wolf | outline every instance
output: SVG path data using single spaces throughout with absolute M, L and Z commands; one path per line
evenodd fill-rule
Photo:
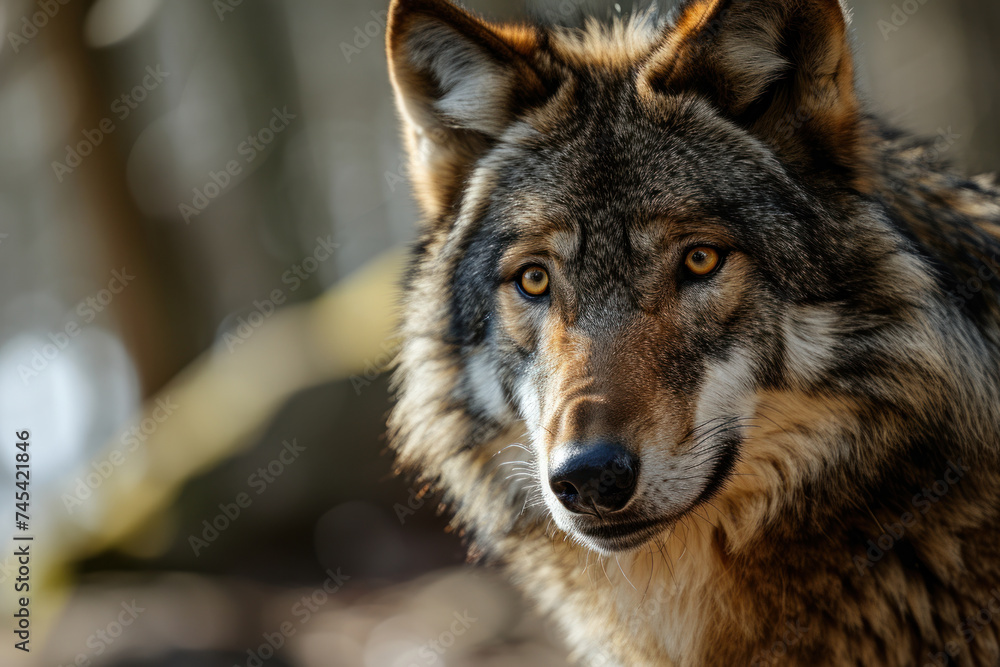
M 387 27 L 388 62 L 422 219 L 404 282 L 401 335 L 388 433 L 399 471 L 440 492 L 475 559 L 498 565 L 563 631 L 576 661 L 592 665 L 999 665 L 1000 649 L 1000 192 L 988 177 L 964 178 L 942 162 L 939 146 L 896 130 L 873 114 L 856 84 L 848 8 L 838 0 L 688 0 L 666 13 L 647 12 L 581 27 L 489 22 L 445 0 L 393 0 Z

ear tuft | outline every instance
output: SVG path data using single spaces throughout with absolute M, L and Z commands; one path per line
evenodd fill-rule
M 800 167 L 821 171 L 849 169 L 856 161 L 859 106 L 855 92 L 852 54 L 848 37 L 849 14 L 841 0 L 691 0 L 682 7 L 678 20 L 647 64 L 639 79 L 649 94 L 672 94 L 695 93 L 706 97 L 726 115 L 772 146 L 782 158 Z
M 404 125 L 418 197 L 428 216 L 435 217 L 453 203 L 461 182 L 473 162 L 511 123 L 519 111 L 542 98 L 546 92 L 542 79 L 532 65 L 532 55 L 538 47 L 537 34 L 527 27 L 490 25 L 444 0 L 394 0 L 390 8 L 387 41 L 390 72 Z

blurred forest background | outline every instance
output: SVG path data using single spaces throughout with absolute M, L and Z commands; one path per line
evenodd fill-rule
M 493 573 L 464 566 L 464 549 L 430 499 L 393 477 L 383 435 L 388 400 L 385 367 L 391 358 L 394 284 L 416 217 L 398 135 L 383 46 L 386 0 L 5 0 L 0 9 L 0 295 L 0 500 L 14 496 L 14 432 L 31 432 L 32 652 L 14 651 L 6 622 L 0 660 L 4 665 L 402 667 L 417 665 L 549 665 L 566 663 L 558 637 Z M 1000 164 L 1000 4 L 986 0 L 852 1 L 861 83 L 874 108 L 899 126 L 935 138 L 960 170 L 990 172 Z M 588 12 L 602 18 L 631 11 L 632 4 L 577 0 L 470 0 L 466 6 L 500 19 L 533 15 L 572 25 Z M 11 619 L 16 572 L 13 521 L 0 527 L 0 609 Z

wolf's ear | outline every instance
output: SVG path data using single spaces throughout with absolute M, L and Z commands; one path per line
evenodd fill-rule
M 689 0 L 681 9 L 678 20 L 639 77 L 654 92 L 678 93 L 695 92 L 704 95 L 733 120 L 773 147 L 783 159 L 801 169 L 851 176 L 858 161 L 859 105 L 855 90 L 852 54 L 848 35 L 849 15 L 840 0 Z
M 444 0 L 393 0 L 389 12 L 387 45 L 390 73 L 403 123 L 410 157 L 411 174 L 419 201 L 428 217 L 436 217 L 453 204 L 470 166 L 510 124 L 518 112 L 544 95 L 543 81 L 530 62 L 539 41 L 534 31 L 527 28 L 489 24 Z

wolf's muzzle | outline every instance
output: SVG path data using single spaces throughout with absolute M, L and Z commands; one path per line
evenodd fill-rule
M 601 515 L 602 511 L 614 512 L 623 509 L 634 494 L 638 475 L 639 460 L 621 444 L 604 441 L 593 443 L 571 443 L 557 447 L 549 457 L 549 482 L 551 490 L 562 505 L 572 512 L 579 514 Z

